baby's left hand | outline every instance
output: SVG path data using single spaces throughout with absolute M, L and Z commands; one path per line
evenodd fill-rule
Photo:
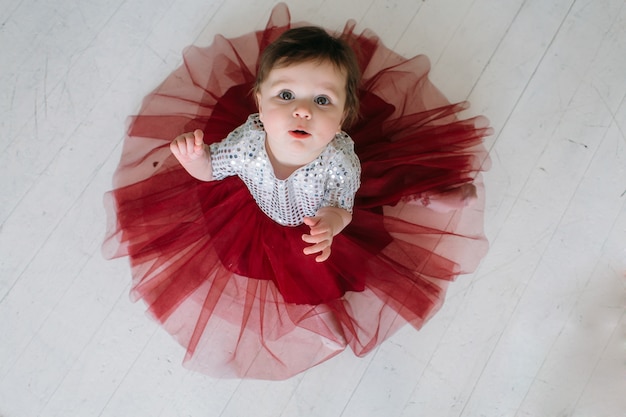
M 313 217 L 304 217 L 304 223 L 310 227 L 310 234 L 302 236 L 303 241 L 313 244 L 303 250 L 304 254 L 309 255 L 320 252 L 322 253 L 315 258 L 316 262 L 324 262 L 330 256 L 332 243 L 334 235 L 331 222 L 326 216 L 317 216 Z

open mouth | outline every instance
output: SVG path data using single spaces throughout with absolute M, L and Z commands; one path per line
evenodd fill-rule
M 291 130 L 289 132 L 292 137 L 299 139 L 303 139 L 308 137 L 312 135 L 311 134 L 303 130 Z

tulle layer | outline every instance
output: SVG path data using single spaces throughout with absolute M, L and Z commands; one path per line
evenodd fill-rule
M 266 29 L 234 39 L 219 37 L 207 48 L 189 47 L 184 54 L 184 63 L 145 99 L 138 116 L 133 116 L 114 183 L 115 189 L 105 196 L 110 227 L 104 249 L 108 257 L 130 256 L 133 278 L 132 297 L 146 302 L 152 315 L 187 349 L 185 364 L 191 368 L 219 377 L 287 378 L 332 357 L 349 346 L 357 356 L 366 354 L 406 323 L 418 328 L 441 306 L 448 282 L 476 267 L 488 247 L 483 234 L 483 190 L 479 175 L 489 161 L 481 139 L 490 132 L 484 117 L 460 120 L 457 115 L 467 104 L 450 104 L 428 79 L 429 61 L 421 55 L 408 60 L 387 49 L 372 32 L 354 33 L 354 22 L 348 22 L 343 33 L 357 51 L 364 77 L 361 95 L 361 118 L 349 131 L 362 164 L 362 185 L 357 194 L 352 223 L 334 240 L 330 259 L 317 264 L 312 256 L 303 255 L 305 226 L 291 228 L 278 225 L 260 211 L 242 181 L 233 176 L 222 181 L 200 182 L 187 175 L 170 153 L 169 142 L 178 134 L 198 128 L 204 130 L 207 144 L 220 140 L 257 110 L 250 94 L 260 51 L 291 25 L 286 5 L 276 6 Z M 403 201 L 404 197 L 428 191 L 442 191 L 470 182 L 478 186 L 479 202 L 469 208 L 444 215 Z

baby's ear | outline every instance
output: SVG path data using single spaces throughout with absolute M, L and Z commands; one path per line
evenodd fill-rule
M 262 113 L 261 99 L 261 96 L 259 92 L 255 93 L 255 100 L 259 115 L 260 117 Z
M 342 129 L 343 125 L 345 122 L 347 118 L 348 112 L 344 110 L 340 124 L 338 128 L 338 132 L 340 132 L 344 129 Z

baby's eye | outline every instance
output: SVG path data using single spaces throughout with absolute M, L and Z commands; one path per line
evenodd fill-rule
M 329 98 L 326 96 L 317 96 L 316 98 L 315 96 L 314 102 L 319 105 L 328 105 L 331 103 Z
M 279 91 L 278 97 L 283 100 L 292 100 L 294 97 L 294 93 L 288 90 L 284 90 L 280 92 Z

